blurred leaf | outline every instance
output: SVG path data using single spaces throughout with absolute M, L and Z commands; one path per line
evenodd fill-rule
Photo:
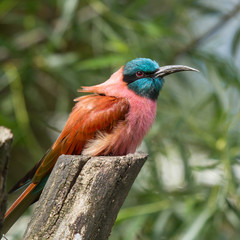
M 5 13 L 6 14 L 13 8 L 18 4 L 18 1 L 14 0 L 2 0 L 0 3 L 0 18 L 4 17 Z
M 235 33 L 234 38 L 233 38 L 231 46 L 232 46 L 231 51 L 232 51 L 232 55 L 235 57 L 236 57 L 237 51 L 239 47 L 240 43 L 240 27 Z
M 198 217 L 194 220 L 192 224 L 188 229 L 184 235 L 180 238 L 183 240 L 194 240 L 198 235 L 200 238 L 201 231 L 203 227 L 207 224 L 207 222 L 212 215 L 213 213 L 214 212 L 210 209 L 207 208 L 201 212 Z
M 149 204 L 123 209 L 119 212 L 118 217 L 116 221 L 117 224 L 118 222 L 131 217 L 135 217 L 141 215 L 149 214 L 160 211 L 160 210 L 165 209 L 169 206 L 169 203 L 163 201 L 157 202 L 156 202 Z
M 56 45 L 60 44 L 61 39 L 63 35 L 68 28 L 72 19 L 73 19 L 75 13 L 77 9 L 78 0 L 69 0 L 67 1 L 61 1 L 62 4 L 63 2 L 62 11 L 62 16 L 59 18 L 55 28 L 53 32 L 52 38 Z
M 110 55 L 106 56 L 97 58 L 93 58 L 88 60 L 81 61 L 74 67 L 78 70 L 94 70 L 104 68 L 111 66 L 114 67 L 112 66 L 122 65 L 122 56 L 120 55 Z
M 195 7 L 196 9 L 196 10 L 201 12 L 202 14 L 207 15 L 205 14 L 214 15 L 219 14 L 221 13 L 220 9 L 218 9 L 208 4 L 207 5 L 204 3 L 199 2 L 201 1 L 197 1 L 193 2 L 194 9 Z

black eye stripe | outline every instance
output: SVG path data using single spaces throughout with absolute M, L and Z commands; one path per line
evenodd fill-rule
M 137 78 L 136 73 L 131 75 L 124 75 L 123 80 L 125 82 L 129 84 L 133 82 L 142 78 L 154 78 L 154 75 L 157 70 L 153 72 L 145 72 L 141 71 L 143 72 L 143 76 L 142 77 L 138 77 Z

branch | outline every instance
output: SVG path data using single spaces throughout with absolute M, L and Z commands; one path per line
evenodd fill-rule
M 218 22 L 204 33 L 200 36 L 194 39 L 187 45 L 182 49 L 176 53 L 174 54 L 173 59 L 176 59 L 181 56 L 188 52 L 189 52 L 197 46 L 204 42 L 206 40 L 214 34 L 220 29 L 223 27 L 240 12 L 240 4 L 237 5 L 228 13 L 222 16 Z
M 0 231 L 2 228 L 2 226 L 4 214 L 6 210 L 6 199 L 7 201 L 6 193 L 5 184 L 8 166 L 8 160 L 10 148 L 13 137 L 13 135 L 10 130 L 2 126 L 0 126 Z
M 97 157 L 77 156 L 63 155 L 59 158 L 45 187 L 26 231 L 23 239 L 70 239 L 93 240 L 107 240 L 118 213 L 131 187 L 141 168 L 147 159 L 147 155 L 142 153 L 137 153 L 125 156 L 117 157 Z

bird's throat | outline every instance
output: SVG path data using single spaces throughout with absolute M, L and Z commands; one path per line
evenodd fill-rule
M 128 88 L 133 91 L 140 96 L 145 97 L 152 100 L 156 100 L 158 97 L 159 93 L 162 88 L 164 82 L 163 79 L 157 78 L 158 79 L 143 78 L 128 84 Z

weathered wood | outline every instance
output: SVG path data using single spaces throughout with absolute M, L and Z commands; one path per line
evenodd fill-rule
M 2 126 L 0 126 L 0 231 L 2 228 L 3 219 L 6 209 L 6 201 L 7 201 L 5 185 L 6 178 L 8 166 L 8 161 L 10 148 L 13 137 L 13 135 L 10 130 Z
M 24 235 L 24 239 L 57 239 L 105 240 L 108 239 L 118 213 L 135 179 L 148 156 L 142 153 L 137 153 L 125 156 L 117 157 L 101 157 L 71 156 L 63 155 L 59 158 L 45 187 L 26 231 Z

